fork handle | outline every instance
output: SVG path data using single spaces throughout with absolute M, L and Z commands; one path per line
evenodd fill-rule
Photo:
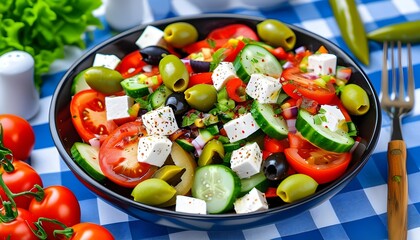
M 406 168 L 406 146 L 404 140 L 391 140 L 388 145 L 388 199 L 387 203 L 388 217 L 388 234 L 389 240 L 398 240 L 407 238 L 407 215 L 408 193 L 408 184 Z

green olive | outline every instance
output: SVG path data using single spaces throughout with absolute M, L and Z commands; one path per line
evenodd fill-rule
M 177 48 L 181 48 L 186 46 L 197 41 L 198 37 L 198 32 L 196 28 L 192 25 L 188 23 L 184 22 L 177 22 L 169 25 L 164 29 L 164 40 L 170 44 L 171 45 Z
M 306 197 L 312 195 L 317 190 L 318 184 L 313 178 L 307 175 L 303 174 L 293 174 L 284 179 L 279 185 L 276 192 L 279 197 L 285 202 L 290 203 Z
M 180 178 L 185 171 L 185 168 L 179 166 L 173 165 L 165 165 L 157 170 L 152 177 L 161 179 L 165 181 L 169 184 L 173 186 L 176 186 L 181 180 L 181 178 Z
M 292 50 L 296 42 L 296 37 L 294 32 L 285 24 L 277 20 L 273 19 L 267 19 L 257 25 L 257 33 L 261 39 L 274 47 L 283 47 L 287 51 Z
M 370 103 L 369 98 L 365 90 L 359 86 L 355 84 L 347 84 L 342 88 L 340 98 L 342 102 L 343 105 L 350 114 L 355 115 L 362 115 L 368 112 L 368 111 L 370 107 Z
M 131 194 L 134 198 L 135 201 L 149 205 L 155 206 L 166 202 L 173 198 L 176 193 L 176 189 L 163 180 L 156 178 L 150 178 L 143 181 L 136 185 Z
M 84 73 L 83 77 L 85 78 L 86 82 L 91 88 L 104 94 L 109 95 L 114 94 L 123 90 L 120 83 L 123 79 L 122 75 L 118 71 L 104 67 L 98 66 L 94 66 L 96 67 L 91 67 L 87 69 Z
M 213 139 L 206 143 L 206 144 L 203 149 L 202 153 L 200 154 L 198 162 L 198 166 L 202 166 L 214 163 L 215 161 L 223 159 L 225 154 L 224 147 L 221 141 L 220 141 L 216 139 Z
M 217 100 L 217 91 L 213 85 L 207 84 L 198 84 L 189 88 L 184 92 L 185 98 L 188 104 L 193 108 L 200 111 L 206 112 L 213 108 Z
M 188 87 L 189 79 L 189 74 L 187 69 L 183 62 L 175 55 L 166 55 L 159 63 L 159 71 L 161 74 L 162 80 L 166 87 L 175 92 L 180 92 L 184 91 Z

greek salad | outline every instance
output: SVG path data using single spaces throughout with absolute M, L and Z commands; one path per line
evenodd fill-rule
M 139 49 L 121 58 L 109 53 L 97 53 L 92 66 L 78 73 L 73 82 L 70 110 L 73 124 L 82 140 L 73 145 L 71 152 L 74 159 L 91 177 L 100 182 L 110 181 L 130 191 L 134 200 L 145 204 L 193 214 L 244 213 L 259 211 L 283 204 L 291 203 L 314 194 L 319 186 L 334 181 L 344 173 L 352 158 L 352 152 L 357 144 L 357 127 L 352 121 L 352 116 L 365 114 L 369 109 L 369 99 L 366 92 L 359 86 L 351 83 L 352 71 L 350 67 L 337 65 L 337 57 L 322 46 L 317 49 L 309 49 L 304 46 L 295 46 L 296 36 L 288 26 L 278 20 L 268 19 L 258 24 L 255 29 L 243 24 L 232 24 L 215 29 L 203 39 L 198 39 L 198 30 L 188 22 L 176 22 L 161 29 L 148 25 L 135 42 Z

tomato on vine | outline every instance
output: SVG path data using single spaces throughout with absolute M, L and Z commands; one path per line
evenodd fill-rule
M 9 114 L 0 114 L 0 125 L 2 125 L 3 131 L 3 141 L 4 146 L 12 151 L 13 155 L 16 159 L 23 160 L 28 159 L 34 147 L 35 143 L 35 136 L 34 131 L 31 125 L 26 120 L 21 117 L 15 115 Z

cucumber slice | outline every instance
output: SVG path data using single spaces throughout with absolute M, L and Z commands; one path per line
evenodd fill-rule
M 283 70 L 281 65 L 275 56 L 272 55 L 268 50 L 261 46 L 256 44 L 247 44 L 242 50 L 239 55 L 235 60 L 233 64 L 235 68 L 237 76 L 245 82 L 249 81 L 251 74 L 256 73 L 261 73 L 275 78 L 279 78 Z
M 163 84 L 157 88 L 152 94 L 150 94 L 149 100 L 151 105 L 153 109 L 156 109 L 164 104 L 167 98 L 172 92 L 172 91 Z
M 98 181 L 102 181 L 106 178 L 103 173 L 98 162 L 99 150 L 86 143 L 79 142 L 75 142 L 72 147 L 71 149 L 71 153 L 76 163 L 78 163 L 82 169 L 83 169 L 93 178 Z
M 240 179 L 233 170 L 226 166 L 217 164 L 203 166 L 196 169 L 195 176 L 192 188 L 192 196 L 206 201 L 207 205 L 207 212 L 211 214 L 225 212 L 233 209 L 233 204 L 239 194 L 241 187 Z
M 271 104 L 264 104 L 257 101 L 253 101 L 250 112 L 258 125 L 262 130 L 266 134 L 271 137 L 280 140 L 286 138 L 288 133 L 288 129 L 287 124 L 283 117 L 278 115 L 274 113 L 274 110 Z
M 192 143 L 185 139 L 179 139 L 179 138 L 174 141 L 176 142 L 185 150 L 189 152 L 191 152 L 195 151 L 195 148 Z
M 267 189 L 269 184 L 269 182 L 264 173 L 265 172 L 260 172 L 248 178 L 241 179 L 241 187 L 240 196 L 244 196 L 246 194 L 255 187 L 255 188 L 264 193 Z
M 133 98 L 139 98 L 147 95 L 150 94 L 149 86 L 146 84 L 141 83 L 140 84 L 139 79 L 137 76 L 133 76 L 133 77 L 125 79 L 120 83 L 122 87 L 126 94 L 127 95 Z
M 307 111 L 300 108 L 296 121 L 296 128 L 301 134 L 304 137 L 310 142 L 315 145 L 323 149 L 334 152 L 347 152 L 351 149 L 354 144 L 354 139 L 347 134 L 346 132 L 342 131 L 336 131 L 334 132 L 329 129 L 324 127 L 320 124 L 315 124 L 314 116 Z
M 239 141 L 233 143 L 229 143 L 223 144 L 225 152 L 231 152 L 240 148 L 245 145 L 246 141 L 239 140 Z
M 84 73 L 88 70 L 86 69 L 77 74 L 73 81 L 71 88 L 71 94 L 74 95 L 79 92 L 86 89 L 90 89 L 90 87 L 87 83 L 85 78 L 84 77 Z

